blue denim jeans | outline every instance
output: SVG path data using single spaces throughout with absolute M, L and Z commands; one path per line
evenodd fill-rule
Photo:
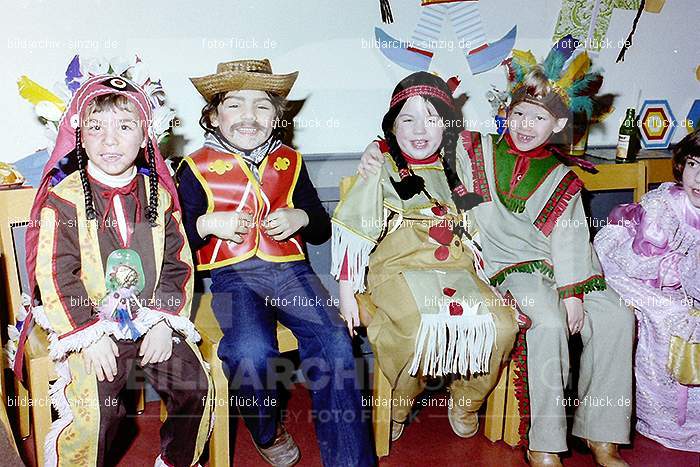
M 288 362 L 280 358 L 276 337 L 277 320 L 291 330 L 297 339 L 305 383 L 311 392 L 314 423 L 324 466 L 364 466 L 376 464 L 370 435 L 369 410 L 363 410 L 350 336 L 327 291 L 306 261 L 274 263 L 252 258 L 237 264 L 212 271 L 213 309 L 224 334 L 217 351 L 228 376 L 235 402 L 256 443 L 266 445 L 274 441 L 279 415 L 279 402 L 277 384 L 287 382 L 292 372 Z

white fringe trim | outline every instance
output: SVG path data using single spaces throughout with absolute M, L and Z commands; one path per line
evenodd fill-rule
M 340 275 L 344 259 L 347 254 L 348 261 L 348 280 L 352 283 L 354 292 L 365 292 L 365 277 L 366 271 L 369 261 L 369 256 L 376 244 L 350 231 L 334 222 L 332 225 L 332 259 L 331 274 L 338 280 Z
M 415 376 L 422 366 L 422 375 L 431 376 L 437 376 L 451 374 L 458 374 L 462 375 L 486 373 L 490 370 L 490 359 L 496 336 L 496 327 L 491 314 L 471 315 L 464 314 L 460 316 L 452 316 L 442 311 L 438 314 L 422 314 L 415 345 L 414 356 L 410 370 L 410 375 Z
M 141 307 L 137 313 L 133 323 L 140 333 L 143 335 L 152 327 L 163 319 L 173 330 L 178 332 L 184 336 L 187 341 L 194 343 L 200 342 L 201 338 L 193 323 L 188 317 L 177 315 L 167 313 L 145 307 Z M 112 334 L 119 339 L 130 338 L 130 333 L 128 337 L 115 323 L 115 329 L 119 331 L 119 334 Z
M 58 334 L 52 329 L 42 307 L 33 307 L 33 314 L 36 322 L 48 332 L 49 344 L 49 356 L 53 361 L 63 361 L 69 353 L 78 352 L 97 341 L 105 334 L 114 336 L 117 340 L 130 340 L 132 336 L 129 330 L 120 328 L 117 322 L 106 320 L 102 320 L 82 330 L 63 338 L 59 338 Z M 199 342 L 201 338 L 194 325 L 186 316 L 173 315 L 145 307 L 141 307 L 138 311 L 137 316 L 133 323 L 137 330 L 143 335 L 158 322 L 164 320 L 175 331 L 179 332 L 189 341 L 193 343 Z
M 54 366 L 55 370 L 58 375 L 58 379 L 49 387 L 49 394 L 52 405 L 57 412 L 58 418 L 53 422 L 44 442 L 45 458 L 45 466 L 50 467 L 54 467 L 58 466 L 58 438 L 63 430 L 73 421 L 74 417 L 68 400 L 65 394 L 66 387 L 71 383 L 72 379 L 68 362 L 64 360 L 60 362 L 56 362 Z
M 67 337 L 61 338 L 54 332 L 50 331 L 48 335 L 49 341 L 49 355 L 52 360 L 57 361 L 65 360 L 68 354 L 74 352 L 78 352 L 99 340 L 104 334 L 111 334 L 111 329 L 110 322 L 100 320 L 97 323 L 93 324 L 82 330 L 74 333 Z

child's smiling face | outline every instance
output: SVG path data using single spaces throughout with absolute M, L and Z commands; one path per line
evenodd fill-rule
M 682 175 L 682 180 L 683 188 L 693 206 L 700 209 L 700 156 L 691 155 L 687 158 Z
M 442 142 L 443 127 L 441 118 L 432 103 L 420 96 L 414 96 L 407 99 L 394 123 L 394 132 L 400 149 L 414 159 L 423 160 L 434 154 L 439 148 Z
M 277 112 L 270 98 L 266 92 L 257 90 L 228 91 L 223 100 L 217 107 L 216 111 L 211 117 L 211 122 L 232 145 L 243 150 L 250 150 L 259 146 L 269 138 L 273 130 Z
M 105 173 L 114 176 L 119 176 L 130 170 L 141 149 L 146 146 L 146 140 L 144 134 L 143 122 L 135 111 L 117 107 L 107 107 L 90 112 L 89 107 L 82 123 L 81 133 L 82 145 L 90 161 Z
M 523 151 L 528 151 L 536 148 L 547 142 L 551 135 L 560 131 L 566 126 L 567 118 L 557 118 L 544 108 L 538 105 L 528 102 L 520 102 L 510 112 L 508 120 L 508 129 L 513 142 L 518 150 Z

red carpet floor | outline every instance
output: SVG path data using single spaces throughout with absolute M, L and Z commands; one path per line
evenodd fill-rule
M 446 408 L 429 407 L 423 409 L 411 425 L 407 427 L 401 439 L 392 445 L 391 455 L 380 460 L 380 467 L 445 466 L 526 466 L 521 450 L 511 448 L 503 442 L 492 443 L 481 434 L 469 439 L 461 439 L 452 433 L 446 415 Z M 118 467 L 150 466 L 158 453 L 159 403 L 153 402 L 147 404 L 145 413 L 131 418 L 132 434 L 124 436 L 131 439 L 131 444 L 118 462 Z M 312 424 L 308 417 L 310 401 L 307 391 L 300 386 L 292 391 L 289 403 L 286 425 L 301 448 L 302 459 L 298 466 L 321 466 L 320 457 Z M 636 433 L 632 447 L 621 450 L 622 455 L 632 466 L 687 467 L 700 467 L 700 454 L 671 450 Z M 269 465 L 261 461 L 244 426 L 241 421 L 238 425 L 233 465 L 243 467 L 263 467 Z M 594 466 L 591 456 L 580 444 L 573 440 L 574 448 L 562 459 L 566 467 Z M 31 437 L 23 442 L 25 459 L 32 459 L 27 465 L 33 465 L 33 441 Z

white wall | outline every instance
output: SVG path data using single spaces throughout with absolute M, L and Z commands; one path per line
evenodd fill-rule
M 377 132 L 393 86 L 409 72 L 389 63 L 378 50 L 361 46 L 363 42 L 372 39 L 374 26 L 381 25 L 378 0 L 353 1 L 339 0 L 235 0 L 206 2 L 206 8 L 187 0 L 114 1 L 92 0 L 19 0 L 4 4 L 0 26 L 0 118 L 2 153 L 0 160 L 14 161 L 46 145 L 43 129 L 34 116 L 32 107 L 17 94 L 16 81 L 22 73 L 49 88 L 60 79 L 72 55 L 109 57 L 137 53 L 153 72 L 161 76 L 167 92 L 184 125 L 176 131 L 187 139 L 186 152 L 196 149 L 202 141 L 197 121 L 203 102 L 187 78 L 212 73 L 218 62 L 235 59 L 269 57 L 276 72 L 301 71 L 290 98 L 307 100 L 299 116 L 304 123 L 320 121 L 321 128 L 299 128 L 294 143 L 305 153 L 358 152 Z M 698 64 L 697 33 L 700 11 L 696 0 L 669 0 L 660 15 L 643 14 L 625 63 L 615 64 L 618 48 L 602 50 L 597 63 L 607 70 L 603 91 L 621 95 L 609 123 L 591 134 L 591 144 L 613 144 L 624 108 L 636 105 L 635 89 L 641 89 L 647 98 L 668 98 L 678 120 L 684 118 L 700 87 L 694 71 Z M 553 0 L 481 1 L 480 7 L 489 40 L 498 39 L 516 23 L 518 28 L 517 48 L 529 49 L 540 57 L 548 51 L 561 2 Z M 446 78 L 458 73 L 463 81 L 460 89 L 472 96 L 465 107 L 465 119 L 487 120 L 489 108 L 484 95 L 490 83 L 504 84 L 504 72 L 500 67 L 473 78 L 460 50 L 439 50 L 431 68 Z M 420 12 L 418 0 L 391 0 L 396 23 L 384 27 L 389 34 L 408 40 Z M 607 35 L 614 44 L 627 37 L 635 11 L 615 10 Z M 236 47 L 236 40 L 257 42 L 258 47 Z M 448 25 L 443 32 L 444 39 L 457 41 Z M 224 47 L 210 47 L 211 40 L 220 40 Z M 682 128 L 676 132 L 674 142 L 686 133 Z

